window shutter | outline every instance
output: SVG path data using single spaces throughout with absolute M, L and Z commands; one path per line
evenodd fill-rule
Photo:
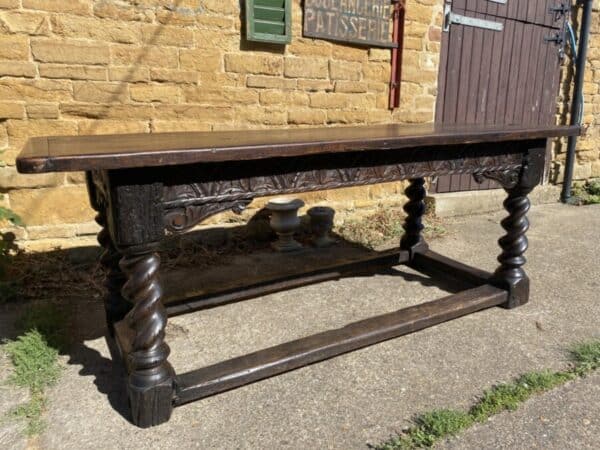
M 254 41 L 285 44 L 291 42 L 291 0 L 246 0 L 246 20 L 247 40 Z

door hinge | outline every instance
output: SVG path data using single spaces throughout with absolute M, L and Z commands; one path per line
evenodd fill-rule
M 543 38 L 546 43 L 554 42 L 558 47 L 558 53 L 561 60 L 565 58 L 565 49 L 567 41 L 567 25 L 570 19 L 571 7 L 569 2 L 562 1 L 556 6 L 549 8 L 549 13 L 553 15 L 553 20 L 556 22 L 562 19 L 562 22 L 560 28 L 552 34 Z
M 549 14 L 552 14 L 554 18 L 554 21 L 558 21 L 562 16 L 566 16 L 569 12 L 570 14 L 571 7 L 569 3 L 561 1 L 557 6 L 550 7 L 549 10 Z
M 444 32 L 448 32 L 451 24 L 457 24 L 490 30 L 497 31 L 503 31 L 504 27 L 503 23 L 493 21 L 470 17 L 454 13 L 451 9 L 451 4 L 446 4 L 444 14 Z

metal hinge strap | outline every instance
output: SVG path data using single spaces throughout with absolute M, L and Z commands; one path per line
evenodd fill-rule
M 457 24 L 496 31 L 503 31 L 504 27 L 503 23 L 486 20 L 477 18 L 469 17 L 451 12 L 451 4 L 445 4 L 445 12 L 444 31 L 447 32 L 451 24 Z

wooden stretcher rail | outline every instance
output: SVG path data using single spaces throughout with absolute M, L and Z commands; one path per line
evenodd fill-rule
M 171 301 L 166 304 L 167 314 L 171 317 L 192 312 L 224 305 L 300 287 L 338 279 L 363 273 L 372 273 L 380 269 L 387 269 L 397 265 L 400 261 L 401 249 L 391 249 L 370 257 L 339 265 L 273 279 L 228 290 Z M 469 266 L 446 257 L 430 250 L 424 252 L 416 252 L 413 261 L 407 261 L 409 267 L 440 280 L 445 280 L 465 286 L 475 287 L 488 283 L 493 274 Z
M 469 266 L 430 250 L 422 252 L 416 252 L 413 259 L 409 262 L 409 266 L 422 273 L 434 277 L 449 278 L 458 281 L 470 283 L 476 286 L 487 283 L 492 277 L 491 273 Z
M 176 380 L 175 405 L 180 405 L 308 365 L 387 340 L 407 334 L 484 309 L 504 303 L 508 296 L 507 292 L 490 285 L 484 285 L 444 298 L 353 323 L 341 328 L 320 333 L 236 358 L 178 376 Z

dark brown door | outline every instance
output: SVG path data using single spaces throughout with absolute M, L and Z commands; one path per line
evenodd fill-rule
M 454 0 L 446 5 L 446 30 L 443 34 L 441 54 L 436 122 L 448 124 L 551 124 L 555 119 L 561 59 L 559 55 L 560 44 L 550 39 L 559 33 L 564 16 L 550 11 L 560 0 L 501 0 Z M 478 185 L 469 175 L 439 177 L 433 182 L 432 192 L 449 192 L 493 188 L 497 186 L 491 182 Z M 464 22 L 463 17 L 481 20 L 464 24 L 451 22 Z

